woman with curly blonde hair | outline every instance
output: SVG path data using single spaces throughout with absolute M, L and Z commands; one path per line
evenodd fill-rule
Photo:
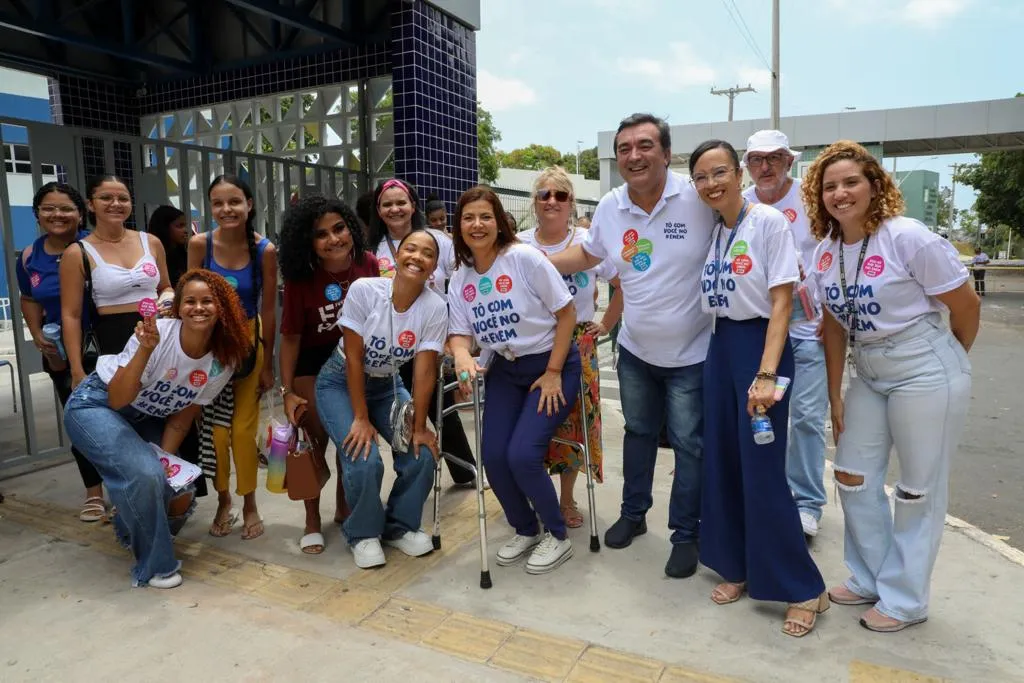
M 861 145 L 843 140 L 829 146 L 811 166 L 801 189 L 813 233 L 823 240 L 814 254 L 812 277 L 825 310 L 823 329 L 833 432 L 837 448 L 834 471 L 845 516 L 845 562 L 852 576 L 829 592 L 832 602 L 845 605 L 872 605 L 860 618 L 861 625 L 873 631 L 896 632 L 927 619 L 931 575 L 941 539 L 948 500 L 949 465 L 960 439 L 970 395 L 971 367 L 967 355 L 979 328 L 980 301 L 968 282 L 968 273 L 950 244 L 918 221 L 901 215 L 905 204 L 891 177 Z M 891 511 L 884 488 L 891 448 L 895 447 L 901 479 L 895 486 L 895 511 Z M 840 393 L 845 364 L 850 374 L 846 397 Z M 948 327 L 941 313 L 949 311 Z
M 202 406 L 210 403 L 231 380 L 233 369 L 243 363 L 250 350 L 250 332 L 239 297 L 221 275 L 199 269 L 187 271 L 179 281 L 172 307 L 172 317 L 157 320 L 154 313 L 143 318 L 120 354 L 100 356 L 95 372 L 84 379 L 72 394 L 65 409 L 64 424 L 71 441 L 101 474 L 117 512 L 113 520 L 118 539 L 132 551 L 136 563 L 132 570 L 133 585 L 172 588 L 181 584 L 180 563 L 175 557 L 172 537 L 184 524 L 194 508 L 192 485 L 175 492 L 167 483 L 165 470 L 155 447 L 167 453 L 176 453 Z

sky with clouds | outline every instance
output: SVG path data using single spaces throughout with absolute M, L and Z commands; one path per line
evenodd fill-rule
M 482 0 L 482 27 L 477 36 L 478 94 L 503 136 L 499 148 L 508 150 L 534 143 L 553 145 L 561 151 L 596 145 L 598 131 L 614 129 L 620 119 L 632 111 L 651 111 L 678 125 L 727 119 L 728 98 L 710 95 L 709 88 L 751 84 L 757 91 L 736 97 L 734 119 L 768 117 L 770 106 L 771 1 L 759 0 Z M 1024 61 L 1024 0 L 780 0 L 781 116 L 838 112 L 847 107 L 868 110 L 1003 98 L 1024 90 L 1020 72 Z M 899 170 L 918 168 L 940 171 L 942 185 L 950 185 L 949 163 L 971 161 L 971 155 L 898 159 Z M 957 205 L 967 209 L 973 199 L 958 188 Z M 746 26 L 753 38 L 752 45 L 744 39 L 740 27 Z

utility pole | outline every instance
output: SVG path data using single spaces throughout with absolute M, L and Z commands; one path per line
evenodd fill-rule
M 580 147 L 583 141 L 581 140 L 577 140 L 576 161 L 576 174 L 579 175 L 580 171 Z
M 780 10 L 780 0 L 773 0 L 772 15 L 772 54 L 771 127 L 776 130 L 780 130 L 780 89 L 779 85 L 780 71 L 780 20 L 779 16 Z
M 953 169 L 951 189 L 951 193 L 949 219 L 949 233 L 952 238 L 955 222 L 955 215 L 956 211 L 955 204 L 956 175 L 960 164 L 954 164 L 948 165 Z M 976 237 L 976 247 L 980 240 L 980 232 Z
M 734 98 L 739 94 L 747 92 L 757 92 L 748 83 L 748 86 L 744 87 L 735 86 L 735 87 L 724 89 L 717 89 L 712 87 L 710 91 L 711 95 L 724 95 L 729 98 L 728 121 L 733 121 Z

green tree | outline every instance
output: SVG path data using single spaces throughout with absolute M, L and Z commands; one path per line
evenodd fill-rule
M 480 179 L 487 183 L 492 183 L 497 179 L 499 166 L 498 153 L 495 146 L 501 139 L 501 134 L 495 126 L 492 115 L 477 103 L 478 135 L 477 145 L 478 149 L 478 171 Z
M 527 147 L 513 150 L 502 155 L 502 165 L 507 168 L 534 170 L 540 170 L 550 166 L 559 165 L 562 161 L 563 155 L 553 147 L 545 145 L 532 144 Z
M 952 204 L 953 196 L 953 192 L 951 188 L 947 187 L 942 187 L 939 192 L 936 219 L 937 227 L 940 232 L 948 231 L 956 228 L 956 223 L 960 213 Z
M 579 157 L 579 168 L 578 173 L 582 175 L 587 179 L 596 180 L 600 178 L 600 172 L 599 159 L 597 153 L 597 146 L 592 148 L 581 150 Z M 567 152 L 562 155 L 561 161 L 558 163 L 570 173 L 577 173 L 577 169 L 576 165 L 577 161 L 575 152 Z
M 974 188 L 978 193 L 975 208 L 981 223 L 992 226 L 1003 224 L 1010 226 L 1019 235 L 1024 235 L 1024 150 L 984 153 L 980 155 L 978 163 L 962 167 L 956 175 L 956 180 Z M 1018 93 L 1016 97 L 1023 97 L 1024 93 Z

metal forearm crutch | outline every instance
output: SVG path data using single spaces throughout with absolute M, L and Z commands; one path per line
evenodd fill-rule
M 599 552 L 600 546 L 595 510 L 596 506 L 595 495 L 595 486 L 593 480 L 591 468 L 591 458 L 589 442 L 589 422 L 585 405 L 586 387 L 584 378 L 581 372 L 580 382 L 579 406 L 583 436 L 582 442 L 556 437 L 552 438 L 553 442 L 565 445 L 582 452 L 584 459 L 589 516 L 591 529 L 590 548 L 591 552 Z
M 479 475 L 475 479 L 478 508 L 478 512 L 480 536 L 480 554 L 481 564 L 480 587 L 488 590 L 492 585 L 488 562 L 486 515 L 484 491 L 484 485 L 482 445 L 482 429 L 481 408 L 483 404 L 484 377 L 482 373 L 478 373 L 475 377 L 472 400 L 474 412 L 474 438 L 477 457 L 481 465 Z
M 432 543 L 435 550 L 439 550 L 441 546 L 440 527 L 440 507 L 442 459 L 469 472 L 476 478 L 478 474 L 477 469 L 474 465 L 443 451 L 439 450 L 439 457 L 435 464 L 434 482 L 433 523 Z M 447 409 L 444 408 L 444 394 L 459 387 L 458 381 L 445 384 L 445 372 L 453 367 L 453 359 L 445 356 L 440 364 L 436 398 L 436 413 L 435 428 L 437 435 L 439 449 L 442 442 L 443 424 L 444 418 L 462 408 L 468 407 L 473 404 L 467 402 L 453 405 Z

